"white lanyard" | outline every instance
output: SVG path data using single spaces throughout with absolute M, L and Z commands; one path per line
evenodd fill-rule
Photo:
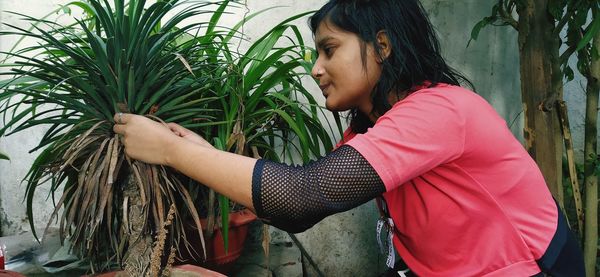
M 384 224 L 387 230 L 387 236 L 388 250 L 386 264 L 389 268 L 393 268 L 395 263 L 395 255 L 393 247 L 394 225 L 392 218 L 381 217 L 377 223 L 377 240 L 381 253 L 384 253 L 385 249 L 381 240 L 381 234 Z

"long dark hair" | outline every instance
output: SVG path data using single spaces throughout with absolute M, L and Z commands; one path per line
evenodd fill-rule
M 383 60 L 381 77 L 371 93 L 373 104 L 372 113 L 378 116 L 382 115 L 391 108 L 389 101 L 389 93 L 397 93 L 399 97 L 405 97 L 415 86 L 424 84 L 427 80 L 433 86 L 441 82 L 459 86 L 459 80 L 466 82 L 468 86 L 472 87 L 471 83 L 463 76 L 447 65 L 441 54 L 438 40 L 425 11 L 418 0 L 330 0 L 308 20 L 314 36 L 321 22 L 325 21 L 341 29 L 356 34 L 361 40 L 361 54 L 363 64 L 366 68 L 366 44 L 373 46 L 378 56 Z M 356 133 L 363 133 L 373 125 L 368 116 L 360 112 L 357 108 L 353 108 L 350 113 L 352 131 Z M 391 54 L 386 58 L 381 57 L 381 50 L 377 42 L 377 34 L 381 31 L 385 32 L 391 44 Z

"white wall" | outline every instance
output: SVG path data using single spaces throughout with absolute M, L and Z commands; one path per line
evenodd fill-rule
M 22 182 L 37 153 L 29 154 L 29 150 L 36 146 L 45 129 L 44 127 L 29 129 L 7 137 L 0 138 L 0 151 L 6 153 L 11 157 L 11 161 L 0 161 L 0 229 L 3 235 L 18 234 L 31 229 L 25 214 L 24 192 L 25 186 Z M 4 24 L 11 24 L 26 29 L 31 26 L 26 22 L 19 20 L 20 16 L 8 13 L 7 11 L 21 13 L 38 18 L 44 17 L 68 1 L 54 0 L 26 0 L 14 1 L 0 0 L 0 22 Z M 41 186 L 36 192 L 36 196 L 33 202 L 35 211 L 34 217 L 36 224 L 36 228 L 44 228 L 52 211 L 52 198 L 48 198 L 49 194 L 48 186 Z M 15 36 L 1 36 L 0 41 L 0 51 L 9 51 L 19 38 Z M 31 45 L 31 41 L 24 40 L 20 45 L 24 46 Z M 66 22 L 67 18 L 59 15 L 58 22 Z M 7 26 L 0 25 L 0 29 L 7 30 Z M 5 55 L 0 55 L 0 59 L 4 59 Z M 0 68 L 1 72 L 7 68 Z

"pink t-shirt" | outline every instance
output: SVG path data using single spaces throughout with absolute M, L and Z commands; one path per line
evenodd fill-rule
M 530 276 L 540 272 L 536 262 L 544 253 L 557 228 L 557 208 L 538 167 L 508 128 L 505 122 L 483 98 L 464 88 L 442 84 L 435 87 L 418 90 L 393 106 L 364 134 L 353 135 L 347 132 L 344 141 L 362 154 L 376 170 L 386 187 L 385 198 L 392 218 L 399 232 L 394 238 L 394 245 L 408 266 L 419 276 Z

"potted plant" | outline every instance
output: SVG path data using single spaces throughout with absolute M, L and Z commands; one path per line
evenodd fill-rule
M 216 121 L 226 123 L 210 128 L 205 128 L 213 123 L 191 123 L 185 127 L 194 128 L 206 138 L 212 138 L 212 143 L 219 149 L 253 157 L 264 157 L 280 162 L 286 155 L 288 161 L 307 161 L 312 157 L 319 156 L 332 148 L 331 139 L 327 131 L 317 117 L 322 111 L 311 94 L 301 84 L 301 77 L 309 73 L 312 66 L 312 51 L 305 46 L 298 29 L 291 22 L 308 14 L 304 13 L 286 19 L 259 38 L 245 52 L 239 53 L 232 50 L 229 45 L 232 33 L 218 40 L 222 42 L 219 48 L 222 54 L 209 56 L 223 58 L 226 65 L 217 75 L 222 77 L 223 82 L 216 89 L 216 95 L 220 100 L 215 107 L 207 103 L 215 113 L 210 113 Z M 212 249 L 223 259 L 211 258 L 212 266 L 217 266 L 238 256 L 241 248 L 228 248 L 228 231 L 227 221 L 229 206 L 221 204 L 229 202 L 225 197 L 219 196 L 220 209 L 223 232 L 216 231 L 216 244 Z M 247 231 L 246 227 L 237 228 L 238 223 L 248 219 L 250 212 L 242 211 L 231 216 L 235 219 L 231 224 L 243 234 Z M 214 205 L 214 191 L 210 190 L 207 198 L 209 208 Z M 214 215 L 209 214 L 206 221 L 207 229 L 212 230 Z M 291 39 L 291 43 L 284 47 L 277 47 L 282 38 Z M 293 37 L 284 37 L 287 30 L 292 31 Z M 237 233 L 234 242 L 243 243 Z M 229 252 L 222 250 L 221 238 Z M 298 98 L 304 99 L 304 104 L 294 101 Z M 212 63 L 220 63 L 216 58 Z
M 14 35 L 34 38 L 39 44 L 6 54 L 16 61 L 10 72 L 2 73 L 9 78 L 0 82 L 0 113 L 8 118 L 0 130 L 0 135 L 8 135 L 39 125 L 50 126 L 34 150 L 43 149 L 34 162 L 26 177 L 27 214 L 33 226 L 32 200 L 37 186 L 49 181 L 52 193 L 63 193 L 53 212 L 59 221 L 62 239 L 71 242 L 73 252 L 89 261 L 93 271 L 101 271 L 117 265 L 135 275 L 158 274 L 165 271 L 183 248 L 192 253 L 197 246 L 187 240 L 186 225 L 191 219 L 205 256 L 203 227 L 197 210 L 204 206 L 207 213 L 206 230 L 211 233 L 218 224 L 214 210 L 219 211 L 224 244 L 228 247 L 230 201 L 169 168 L 141 163 L 125 157 L 119 138 L 112 131 L 113 115 L 119 111 L 145 115 L 160 122 L 176 122 L 203 135 L 219 149 L 274 160 L 306 161 L 332 148 L 330 135 L 319 119 L 321 109 L 308 91 L 299 84 L 310 68 L 310 61 L 305 56 L 309 51 L 292 21 L 305 15 L 294 16 L 277 25 L 241 54 L 231 44 L 233 39 L 242 36 L 238 30 L 252 14 L 232 28 L 218 27 L 219 20 L 231 3 L 227 1 L 212 3 L 182 0 L 161 0 L 147 7 L 144 0 L 114 0 L 112 4 L 105 0 L 88 0 L 69 3 L 84 10 L 87 16 L 72 25 L 65 26 L 19 14 L 35 28 L 28 30 L 9 25 L 10 30 L 0 32 L 0 36 Z M 210 15 L 209 21 L 187 20 L 183 21 L 202 14 Z M 284 38 L 287 46 L 279 46 Z

